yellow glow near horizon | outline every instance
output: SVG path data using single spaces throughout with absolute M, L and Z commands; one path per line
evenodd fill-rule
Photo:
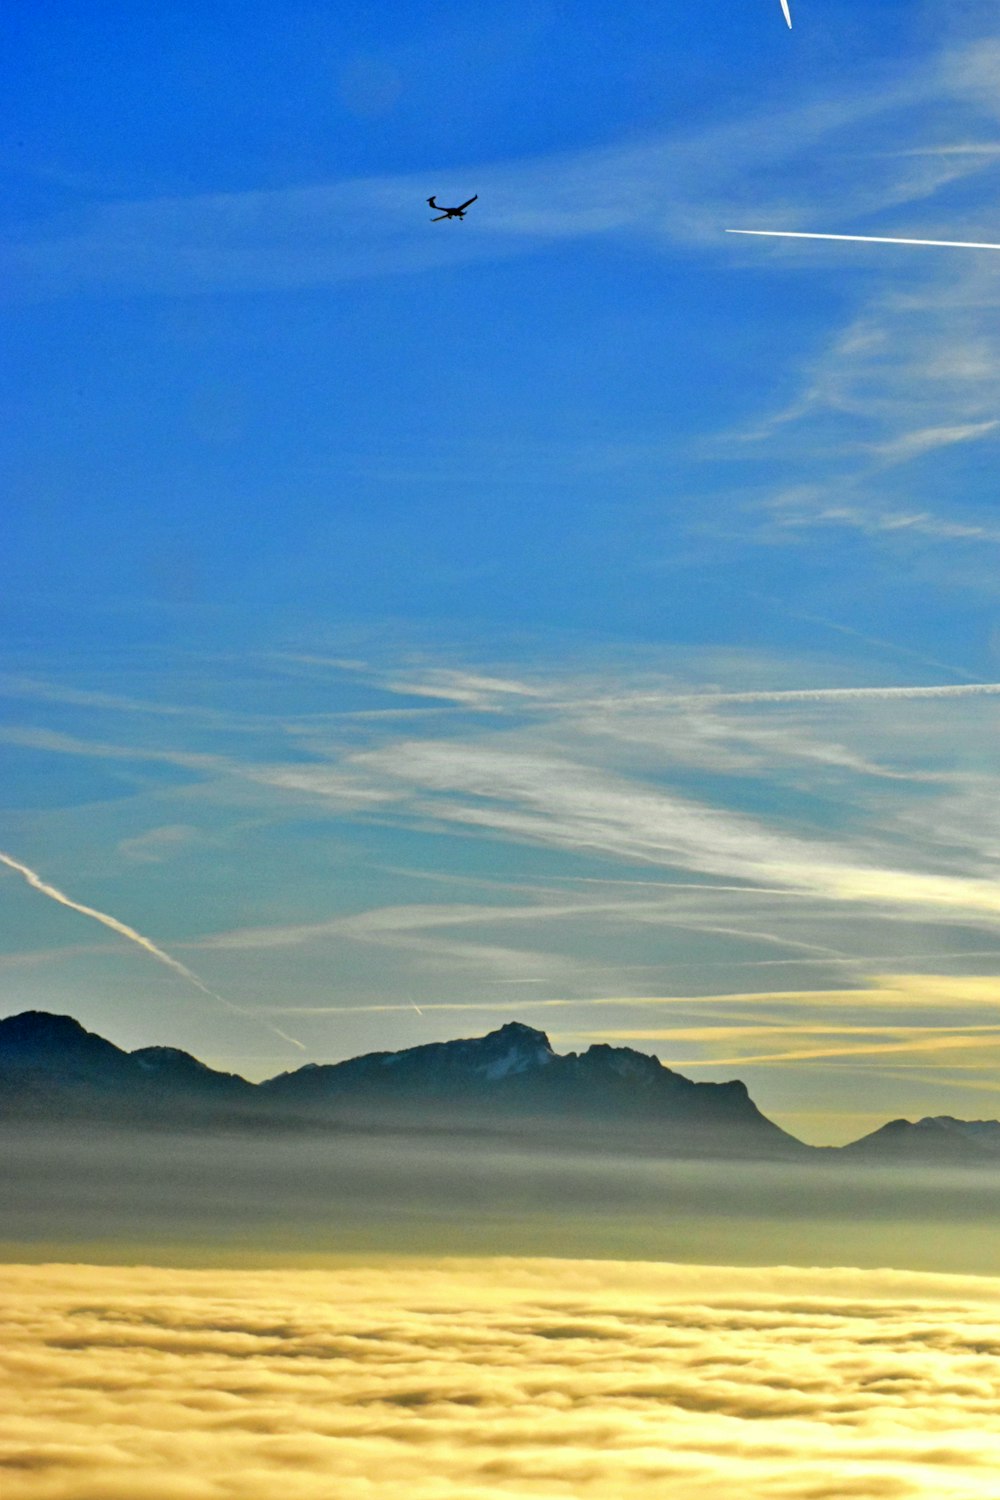
M 1000 992 L 1000 977 L 919 973 L 872 974 L 855 989 L 785 990 L 638 998 L 631 1002 L 636 1012 L 622 1026 L 581 1027 L 558 1034 L 561 1045 L 581 1048 L 596 1042 L 640 1047 L 653 1043 L 663 1064 L 697 1079 L 738 1076 L 748 1083 L 755 1102 L 770 1119 L 815 1144 L 842 1144 L 898 1115 L 968 1114 L 964 1097 L 969 1090 L 996 1094 L 1000 1089 Z M 688 1011 L 688 1023 L 670 1012 Z M 662 1007 L 664 1023 L 654 1013 Z M 890 1082 L 905 1077 L 906 1085 Z
M 726 1006 L 746 1014 L 735 1019 L 731 1014 L 720 1024 L 616 1027 L 573 1032 L 575 1038 L 590 1041 L 669 1041 L 705 1044 L 745 1039 L 751 1047 L 732 1055 L 730 1049 L 663 1060 L 674 1066 L 732 1066 L 904 1052 L 960 1051 L 964 1048 L 984 1049 L 1000 1044 L 1000 1024 L 960 1021 L 954 1013 L 985 1005 L 995 1007 L 1000 999 L 1000 979 L 994 976 L 954 977 L 944 975 L 901 974 L 872 977 L 866 986 L 851 990 L 781 990 L 673 997 L 635 999 L 635 1006 Z M 898 1011 L 933 1011 L 939 1019 L 933 1024 L 899 1024 Z M 790 1014 L 799 1007 L 824 1009 L 828 1016 L 822 1023 Z M 754 1051 L 752 1045 L 783 1037 L 795 1040 L 798 1045 Z M 854 1013 L 865 1012 L 866 1021 L 836 1020 L 838 1012 Z M 809 1039 L 827 1039 L 819 1046 Z

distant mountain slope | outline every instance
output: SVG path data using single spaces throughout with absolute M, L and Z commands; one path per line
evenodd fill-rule
M 594 1045 L 581 1053 L 556 1054 L 544 1032 L 513 1021 L 482 1037 L 427 1044 L 394 1052 L 376 1052 L 329 1065 L 310 1064 L 255 1085 L 234 1074 L 213 1070 L 187 1053 L 168 1046 L 145 1047 L 130 1053 L 85 1030 L 73 1017 L 30 1011 L 0 1021 L 0 1121 L 63 1122 L 183 1129 L 203 1128 L 425 1131 L 511 1137 L 543 1150 L 559 1145 L 636 1150 L 664 1156 L 848 1161 L 870 1164 L 1000 1165 L 1000 1121 L 961 1121 L 948 1116 L 894 1121 L 841 1149 L 808 1147 L 761 1114 L 742 1082 L 697 1083 L 633 1048 Z
M 30 1010 L 0 1022 L 0 1119 L 27 1117 L 58 1120 L 131 1121 L 138 1123 L 174 1123 L 185 1126 L 243 1117 L 252 1107 L 256 1094 L 255 1086 L 238 1076 L 214 1071 L 181 1050 L 156 1046 L 129 1053 L 83 1028 L 74 1018 Z
M 913 1122 L 903 1119 L 892 1120 L 868 1135 L 842 1148 L 844 1155 L 860 1160 L 902 1163 L 981 1164 L 1000 1163 L 1000 1120 L 965 1121 L 949 1116 L 925 1117 Z
M 655 1057 L 626 1048 L 597 1045 L 580 1054 L 555 1054 L 545 1033 L 519 1023 L 509 1023 L 484 1037 L 423 1045 L 400 1052 L 380 1052 L 325 1066 L 310 1065 L 260 1084 L 263 1096 L 295 1111 L 361 1125 L 396 1118 L 412 1121 L 421 1117 L 456 1123 L 467 1121 L 552 1131 L 586 1128 L 590 1136 L 613 1138 L 645 1132 L 661 1147 L 689 1153 L 783 1155 L 808 1149 L 760 1114 L 741 1082 L 697 1083 L 663 1066 Z
M 543 1032 L 512 1022 L 483 1037 L 428 1044 L 397 1052 L 380 1052 L 329 1065 L 311 1064 L 258 1085 L 212 1070 L 188 1054 L 170 1047 L 149 1047 L 130 1053 L 87 1031 L 71 1017 L 29 1011 L 0 1022 L 0 1119 L 158 1125 L 184 1129 L 218 1125 L 264 1128 L 406 1129 L 515 1135 L 541 1148 L 570 1143 L 593 1147 L 631 1145 L 662 1154 L 784 1157 L 810 1151 L 759 1113 L 742 1083 L 695 1083 L 640 1052 L 598 1044 L 580 1054 L 557 1055 Z

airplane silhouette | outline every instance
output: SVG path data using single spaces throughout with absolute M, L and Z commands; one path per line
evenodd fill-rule
M 436 203 L 436 195 L 432 195 L 427 201 L 431 208 L 439 211 L 438 217 L 430 222 L 438 222 L 444 219 L 464 219 L 467 208 L 478 199 L 478 193 L 460 206 L 454 207 L 445 207 Z

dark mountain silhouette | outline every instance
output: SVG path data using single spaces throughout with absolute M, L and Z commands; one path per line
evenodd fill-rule
M 174 1122 L 182 1127 L 250 1118 L 256 1087 L 236 1075 L 214 1071 L 183 1051 L 168 1047 L 148 1047 L 129 1053 L 87 1030 L 71 1017 L 31 1011 L 0 1021 L 0 1121 L 26 1117 L 55 1120 L 131 1121 L 138 1124 Z
M 191 1129 L 431 1132 L 470 1138 L 503 1136 L 544 1149 L 561 1145 L 635 1149 L 662 1156 L 847 1161 L 876 1164 L 1000 1165 L 1000 1121 L 961 1121 L 947 1117 L 892 1121 L 844 1148 L 812 1148 L 787 1133 L 760 1113 L 742 1082 L 697 1083 L 635 1049 L 599 1044 L 581 1053 L 556 1054 L 544 1032 L 513 1021 L 482 1037 L 428 1044 L 394 1052 L 376 1052 L 329 1065 L 309 1064 L 258 1084 L 210 1068 L 182 1050 L 162 1045 L 126 1052 L 66 1016 L 30 1011 L 0 1021 L 0 1121 Z
M 187 1128 L 214 1126 L 279 1129 L 425 1130 L 527 1137 L 539 1145 L 633 1145 L 664 1154 L 768 1157 L 802 1154 L 809 1149 L 761 1115 L 741 1082 L 696 1083 L 634 1049 L 597 1045 L 580 1054 L 556 1054 L 544 1032 L 512 1022 L 485 1036 L 370 1054 L 331 1065 L 311 1064 L 256 1085 L 234 1075 L 212 1070 L 185 1052 L 169 1047 L 147 1047 L 130 1053 L 89 1032 L 71 1017 L 28 1012 L 0 1022 L 0 1118 Z
M 262 1096 L 285 1110 L 366 1128 L 389 1122 L 490 1125 L 503 1129 L 543 1129 L 547 1140 L 568 1130 L 578 1143 L 582 1130 L 589 1144 L 645 1136 L 649 1145 L 686 1154 L 791 1154 L 808 1149 L 760 1114 L 741 1082 L 696 1083 L 664 1066 L 656 1058 L 630 1049 L 597 1044 L 581 1054 L 555 1054 L 545 1033 L 519 1023 L 509 1023 L 483 1037 L 424 1045 L 398 1052 L 378 1052 L 328 1066 L 308 1065 L 259 1085 Z
M 963 1121 L 950 1116 L 923 1117 L 914 1122 L 903 1119 L 892 1120 L 871 1133 L 842 1148 L 844 1155 L 859 1160 L 922 1164 L 1000 1164 L 1000 1120 Z

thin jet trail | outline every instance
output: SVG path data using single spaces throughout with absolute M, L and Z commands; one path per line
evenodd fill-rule
M 780 0 L 783 13 L 789 29 L 792 27 L 792 22 L 788 0 Z
M 944 240 L 809 232 L 757 230 L 747 229 L 726 229 L 726 233 L 753 236 L 889 244 L 947 248 L 1000 251 L 1000 243 Z
M 74 900 L 47 882 L 28 866 L 0 851 L 0 862 L 21 876 L 31 888 L 66 907 L 92 919 L 138 946 L 206 996 L 216 1001 L 229 1010 L 263 1025 L 283 1040 L 304 1051 L 304 1045 L 278 1028 L 209 988 L 196 974 L 136 930 L 112 916 Z
M 928 685 L 756 690 L 729 692 L 707 692 L 673 696 L 669 701 L 679 702 L 734 703 L 756 704 L 801 701 L 881 701 L 939 699 L 1000 696 L 1000 683 L 971 682 Z

